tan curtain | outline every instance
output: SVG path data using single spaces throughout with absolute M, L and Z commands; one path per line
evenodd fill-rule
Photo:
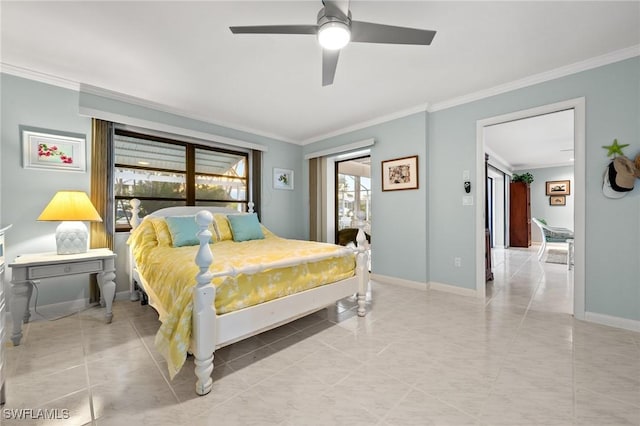
M 91 248 L 107 248 L 114 249 L 114 211 L 113 204 L 114 200 L 113 191 L 113 123 L 93 118 L 92 123 L 92 150 L 91 173 L 91 200 L 104 222 L 97 222 L 91 223 L 90 232 L 90 242 Z
M 324 180 L 323 167 L 326 167 L 326 163 L 321 157 L 309 159 L 309 239 L 312 241 L 326 241 L 326 232 L 323 228 L 323 224 L 326 223 L 326 205 L 324 201 L 326 195 L 324 185 Z
M 254 210 L 257 214 L 259 219 L 261 219 L 261 194 L 262 182 L 261 178 L 262 174 L 262 152 L 258 150 L 252 150 L 251 154 L 252 158 L 251 191 L 251 197 L 250 201 L 254 202 Z
M 93 204 L 104 222 L 90 222 L 90 248 L 107 248 L 114 249 L 114 213 L 113 204 L 114 200 L 113 191 L 113 123 L 93 118 L 92 125 L 91 184 L 90 197 Z M 96 281 L 92 278 L 90 288 L 89 299 L 91 303 L 97 302 L 100 296 L 99 287 Z

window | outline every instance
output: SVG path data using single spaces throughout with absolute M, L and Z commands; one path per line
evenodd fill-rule
M 131 230 L 129 220 L 131 216 L 129 200 L 136 198 L 141 200 L 140 217 L 163 207 L 193 205 L 213 205 L 227 207 L 245 211 L 248 200 L 248 153 L 239 152 L 141 134 L 119 129 L 115 131 L 114 142 L 115 159 L 114 182 L 116 230 Z

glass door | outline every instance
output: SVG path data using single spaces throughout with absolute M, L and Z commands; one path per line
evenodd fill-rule
M 357 232 L 357 218 L 358 212 L 364 212 L 365 232 L 371 235 L 371 172 L 370 155 L 351 159 L 335 162 L 336 201 L 335 206 L 336 242 L 342 245 L 354 240 Z

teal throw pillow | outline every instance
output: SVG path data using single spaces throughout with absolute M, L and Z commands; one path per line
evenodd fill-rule
M 251 240 L 264 239 L 264 235 L 256 214 L 251 212 L 251 214 L 235 215 L 227 215 L 232 232 L 234 241 L 238 242 Z
M 177 247 L 199 245 L 199 240 L 196 235 L 199 231 L 199 227 L 195 220 L 195 216 L 173 216 L 171 217 L 166 217 L 165 219 L 173 240 L 173 246 Z

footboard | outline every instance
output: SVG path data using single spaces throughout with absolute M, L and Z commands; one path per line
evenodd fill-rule
M 210 230 L 214 218 L 210 208 L 182 207 L 170 207 L 151 214 L 156 217 L 165 217 L 169 215 L 192 215 L 197 212 L 195 219 L 199 230 L 197 234 L 199 243 L 195 260 L 198 270 L 196 277 L 196 284 L 193 290 L 190 351 L 195 357 L 196 391 L 197 395 L 205 395 L 211 391 L 213 382 L 211 377 L 214 366 L 214 350 L 281 325 L 321 309 L 341 299 L 357 294 L 357 315 L 365 316 L 366 294 L 369 278 L 364 223 L 360 215 L 358 224 L 357 245 L 354 250 L 356 255 L 356 267 L 354 276 L 331 284 L 327 284 L 287 296 L 250 306 L 217 316 L 215 307 L 216 289 L 212 282 L 215 277 L 242 274 L 252 274 L 266 268 L 286 268 L 301 261 L 297 259 L 287 259 L 265 265 L 259 264 L 252 264 L 240 270 L 233 269 L 212 273 L 213 254 L 209 245 L 212 234 Z M 132 200 L 134 216 L 131 225 L 138 225 L 139 200 Z M 142 287 L 142 277 L 138 277 L 134 261 L 131 259 L 131 280 L 138 279 Z M 213 212 L 238 213 L 238 211 L 213 210 Z M 316 261 L 310 257 L 304 261 Z M 136 292 L 132 289 L 132 301 Z
M 201 244 L 195 259 L 200 271 L 196 277 L 197 285 L 194 289 L 193 296 L 192 336 L 191 347 L 195 359 L 196 391 L 197 395 L 204 395 L 211 391 L 212 383 L 211 374 L 213 370 L 214 354 L 215 349 L 232 343 L 281 325 L 318 310 L 345 297 L 357 294 L 358 316 L 365 316 L 366 292 L 369 279 L 367 255 L 365 244 L 364 223 L 360 217 L 356 251 L 356 275 L 339 282 L 318 287 L 243 309 L 218 316 L 214 310 L 215 288 L 210 281 L 216 276 L 230 273 L 213 274 L 208 271 L 214 259 L 209 244 L 211 234 L 208 229 L 213 217 L 208 211 L 201 211 L 195 216 L 200 230 L 197 235 Z

